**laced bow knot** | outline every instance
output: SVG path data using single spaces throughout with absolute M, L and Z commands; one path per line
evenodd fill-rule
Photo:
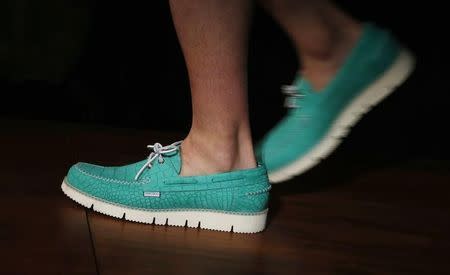
M 290 108 L 297 108 L 301 107 L 297 104 L 297 98 L 302 98 L 306 96 L 300 92 L 297 86 L 293 85 L 283 85 L 281 88 L 283 94 L 287 95 L 286 96 L 284 104 L 285 107 Z
M 152 145 L 147 145 L 147 149 L 148 148 L 153 150 L 149 155 L 146 162 L 145 163 L 140 169 L 137 173 L 134 180 L 138 180 L 140 176 L 144 171 L 144 170 L 148 168 L 148 169 L 152 168 L 154 160 L 158 159 L 159 164 L 164 162 L 164 156 L 169 153 L 179 150 L 179 146 L 180 146 L 182 141 L 179 141 L 166 146 L 163 146 L 159 143 L 155 143 Z

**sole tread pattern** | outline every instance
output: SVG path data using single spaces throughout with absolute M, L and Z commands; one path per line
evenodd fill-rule
M 97 200 L 93 197 L 89 197 L 70 187 L 64 180 L 61 187 L 64 194 L 77 203 L 96 212 L 116 218 L 134 222 L 153 225 L 172 226 L 194 228 L 237 233 L 257 233 L 262 231 L 265 227 L 266 219 L 268 210 L 252 215 L 240 215 L 215 212 L 196 211 L 166 211 L 162 212 L 154 211 L 146 211 L 122 207 Z M 186 219 L 186 215 L 191 217 Z

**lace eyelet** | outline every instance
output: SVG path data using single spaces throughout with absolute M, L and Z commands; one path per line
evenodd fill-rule
M 181 146 L 182 141 L 179 141 L 166 146 L 162 146 L 160 143 L 156 143 L 153 145 L 148 145 L 147 148 L 149 148 L 153 150 L 148 157 L 147 161 L 146 162 L 139 170 L 136 174 L 135 176 L 135 180 L 137 181 L 142 173 L 143 173 L 145 169 L 151 169 L 152 167 L 152 162 L 156 160 L 157 157 L 160 164 L 164 163 L 164 158 L 165 154 L 166 154 L 179 150 L 180 144 Z

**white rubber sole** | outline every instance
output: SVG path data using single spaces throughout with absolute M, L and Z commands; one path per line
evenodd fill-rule
M 388 96 L 395 91 L 395 88 L 405 81 L 412 72 L 415 64 L 415 59 L 412 54 L 405 50 L 402 51 L 387 71 L 377 80 L 368 87 L 343 110 L 334 122 L 325 136 L 310 152 L 298 159 L 291 164 L 269 174 L 269 179 L 271 183 L 277 183 L 285 181 L 293 177 L 301 174 L 312 168 L 329 155 L 338 147 L 344 137 L 350 132 L 350 128 L 356 124 L 363 116 L 366 113 Z
M 214 230 L 238 233 L 256 233 L 264 230 L 265 226 L 268 209 L 251 215 L 245 215 L 233 214 L 209 211 L 197 211 L 193 210 L 179 211 L 152 211 L 129 208 L 109 203 L 84 194 L 70 186 L 65 178 L 61 186 L 63 192 L 71 199 L 87 208 L 91 208 L 95 211 L 113 217 L 141 223 L 197 228 Z

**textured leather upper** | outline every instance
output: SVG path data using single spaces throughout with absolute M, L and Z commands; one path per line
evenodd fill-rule
M 210 175 L 184 177 L 179 175 L 181 168 L 181 162 L 179 150 L 164 157 L 164 163 L 154 161 L 152 168 L 146 168 L 138 180 L 134 179 L 136 174 L 146 161 L 143 161 L 128 165 L 115 167 L 107 167 L 84 163 L 78 163 L 71 167 L 66 178 L 67 183 L 77 190 L 89 196 L 111 203 L 131 208 L 162 211 L 187 210 L 207 210 L 223 212 L 231 212 L 252 214 L 266 209 L 269 195 L 270 185 L 268 181 L 266 170 L 264 166 L 258 166 L 257 168 Z M 159 196 L 144 196 L 144 192 L 155 192 Z
M 267 167 L 269 173 L 285 167 L 309 152 L 324 136 L 330 128 L 333 122 L 346 106 L 353 99 L 382 74 L 394 61 L 400 51 L 400 46 L 388 32 L 382 30 L 371 24 L 366 24 L 360 39 L 351 52 L 333 80 L 322 91 L 315 91 L 308 81 L 303 78 L 297 78 L 293 84 L 304 97 L 300 98 L 294 98 L 294 103 L 301 107 L 290 109 L 285 117 L 267 134 L 257 148 L 258 159 Z

